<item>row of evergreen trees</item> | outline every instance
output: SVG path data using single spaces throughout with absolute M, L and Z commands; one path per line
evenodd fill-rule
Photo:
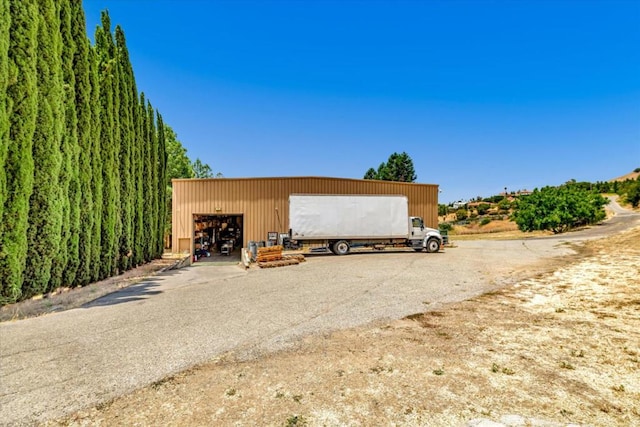
M 109 16 L 104 12 L 92 46 L 87 36 L 82 0 L 0 0 L 0 304 L 10 303 L 65 286 L 80 286 L 124 271 L 161 255 L 166 214 L 166 159 L 163 119 L 137 89 L 122 29 L 118 26 L 112 34 Z
M 640 175 L 635 179 L 628 179 L 621 181 L 616 180 L 612 181 L 589 183 L 591 182 L 577 182 L 574 180 L 568 182 L 567 185 L 570 185 L 587 190 L 595 191 L 599 193 L 612 193 L 620 195 L 623 202 L 630 203 L 635 208 L 640 205 Z M 633 172 L 640 172 L 640 168 L 636 168 Z

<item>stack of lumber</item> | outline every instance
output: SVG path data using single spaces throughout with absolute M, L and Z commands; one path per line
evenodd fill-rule
M 282 246 L 272 246 L 270 247 L 262 247 L 258 248 L 257 256 L 256 260 L 259 267 L 262 268 L 270 268 L 291 265 L 296 265 L 305 260 L 303 255 L 299 255 L 283 256 L 282 252 L 283 248 Z
M 257 250 L 257 256 L 256 260 L 258 263 L 265 262 L 277 261 L 282 259 L 282 255 L 283 247 L 281 246 L 272 246 L 268 247 L 259 247 Z

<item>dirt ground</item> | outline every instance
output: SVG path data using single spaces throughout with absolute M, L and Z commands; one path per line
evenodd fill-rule
M 404 425 L 455 426 L 479 419 L 498 420 L 515 413 L 530 422 L 606 426 L 640 426 L 640 227 L 607 240 L 587 242 L 578 249 L 580 255 L 558 261 L 549 272 L 530 278 L 502 290 L 405 319 L 306 338 L 295 348 L 245 361 L 231 354 L 174 376 L 103 405 L 82 411 L 47 425 L 289 425 L 325 425 L 329 426 Z

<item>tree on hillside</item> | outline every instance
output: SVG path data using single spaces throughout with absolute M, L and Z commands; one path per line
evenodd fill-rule
M 466 208 L 461 208 L 456 211 L 456 220 L 459 221 L 463 221 L 467 219 L 468 217 L 468 212 Z
M 605 215 L 603 207 L 609 201 L 599 194 L 570 185 L 564 185 L 559 187 L 545 187 L 540 190 L 535 189 L 531 195 L 518 199 L 515 203 L 515 209 L 512 217 L 521 231 L 550 230 L 557 234 L 568 230 L 572 227 L 595 223 L 604 219 Z
M 509 212 L 512 208 L 512 204 L 507 198 L 503 198 L 497 205 L 500 212 L 505 214 Z
M 625 196 L 625 200 L 631 204 L 636 209 L 640 204 L 640 176 L 635 181 L 631 180 L 624 186 Z
M 478 215 L 484 215 L 487 213 L 491 206 L 487 203 L 480 203 L 479 205 L 478 203 L 477 209 Z
M 375 180 L 395 181 L 400 182 L 414 182 L 417 178 L 412 159 L 406 152 L 399 153 L 393 152 L 387 161 L 380 164 L 377 170 L 371 168 L 364 174 L 364 179 Z

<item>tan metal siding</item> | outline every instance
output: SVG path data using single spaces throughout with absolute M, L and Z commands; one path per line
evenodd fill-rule
M 179 239 L 193 238 L 193 215 L 206 214 L 243 215 L 244 247 L 252 240 L 265 240 L 269 231 L 287 232 L 289 223 L 288 212 L 288 199 L 290 194 L 400 194 L 409 197 L 409 215 L 423 217 L 425 224 L 431 227 L 437 227 L 438 186 L 431 184 L 416 184 L 366 180 L 317 177 L 294 177 L 290 178 L 251 178 L 229 179 L 224 178 L 180 180 L 173 180 L 172 248 L 179 248 Z

